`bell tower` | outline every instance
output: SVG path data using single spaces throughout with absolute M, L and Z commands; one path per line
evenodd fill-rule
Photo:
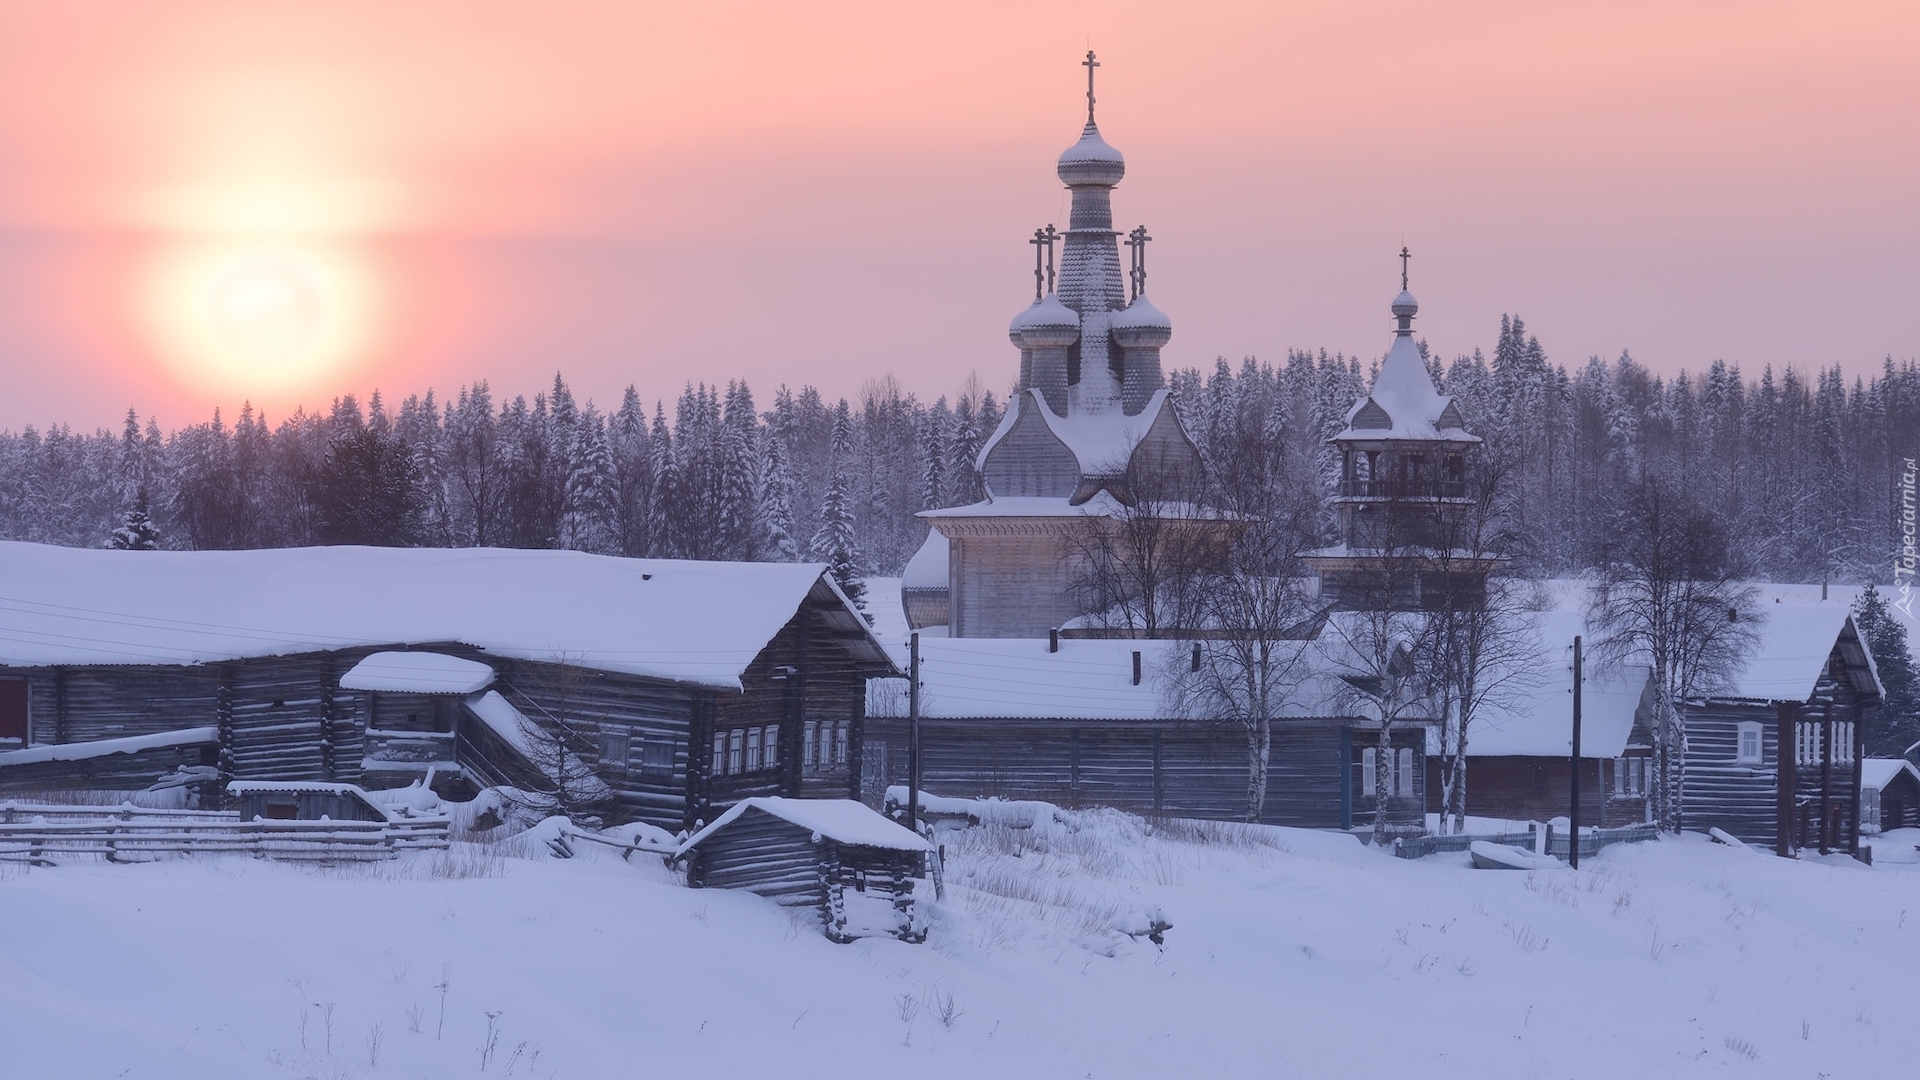
M 1396 324 L 1393 340 L 1368 393 L 1348 409 L 1344 429 L 1330 440 L 1340 456 L 1340 474 L 1331 498 L 1339 533 L 1337 545 L 1307 555 L 1320 577 L 1321 598 L 1339 610 L 1391 601 L 1396 607 L 1435 609 L 1448 603 L 1483 603 L 1486 577 L 1500 560 L 1484 552 L 1471 534 L 1480 493 L 1472 464 L 1482 440 L 1469 432 L 1453 400 L 1437 391 L 1413 337 L 1412 325 L 1419 307 L 1408 287 L 1409 250 L 1402 248 L 1402 288 L 1389 307 Z

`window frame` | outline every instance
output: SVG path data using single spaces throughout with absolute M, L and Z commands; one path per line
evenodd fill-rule
M 1760 765 L 1764 763 L 1764 724 L 1759 721 L 1738 721 L 1735 731 L 1734 758 L 1736 764 Z M 1751 738 L 1752 750 L 1747 749 Z

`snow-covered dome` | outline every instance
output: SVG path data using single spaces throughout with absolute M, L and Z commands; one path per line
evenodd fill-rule
M 1057 294 L 1050 293 L 1015 319 L 1018 330 L 1018 343 L 1024 348 L 1068 347 L 1078 340 L 1081 330 L 1080 315 L 1059 300 Z
M 1392 314 L 1397 317 L 1411 317 L 1417 314 L 1418 308 L 1417 302 L 1409 290 L 1403 289 L 1393 301 L 1391 307 Z
M 1112 316 L 1110 327 L 1115 339 L 1124 347 L 1163 347 L 1170 339 L 1172 329 L 1170 319 L 1143 295 L 1135 298 L 1129 306 Z
M 1022 339 L 1023 332 L 1042 303 L 1041 299 L 1036 299 L 1028 306 L 1015 315 L 1009 325 L 1008 332 L 1010 341 L 1017 347 L 1024 347 Z
M 1063 152 L 1058 159 L 1057 174 L 1060 180 L 1069 186 L 1084 185 L 1117 185 L 1124 176 L 1125 168 L 1123 155 L 1103 139 L 1094 123 L 1089 119 L 1078 142 Z

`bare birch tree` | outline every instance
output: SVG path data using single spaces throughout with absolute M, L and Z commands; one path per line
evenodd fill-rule
M 1603 663 L 1632 660 L 1646 663 L 1652 670 L 1656 690 L 1654 810 L 1663 828 L 1677 833 L 1683 824 L 1686 745 L 1684 712 L 1691 702 L 1731 681 L 1756 643 L 1764 618 L 1756 603 L 1756 590 L 1744 582 L 1745 561 L 1731 547 L 1727 525 L 1674 481 L 1645 476 L 1625 492 L 1612 518 L 1608 540 L 1602 545 L 1589 597 L 1589 617 L 1597 632 L 1596 660 Z

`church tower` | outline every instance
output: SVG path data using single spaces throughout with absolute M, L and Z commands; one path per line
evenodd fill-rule
M 1019 376 L 1004 419 L 982 447 L 977 462 L 988 497 L 977 505 L 924 512 L 937 532 L 913 563 L 925 578 L 941 544 L 947 544 L 948 594 L 941 609 L 924 581 L 917 588 L 920 615 L 944 609 L 952 636 L 1037 637 L 1087 612 L 1075 551 L 1087 531 L 1148 501 L 1158 509 L 1189 505 L 1202 480 L 1201 458 L 1169 405 L 1160 352 L 1173 335 L 1170 320 L 1146 299 L 1146 249 L 1151 237 L 1143 226 L 1125 234 L 1129 273 L 1121 275 L 1122 234 L 1113 226 L 1112 192 L 1125 176 L 1125 158 L 1103 138 L 1095 119 L 1095 53 L 1087 52 L 1087 116 L 1078 140 L 1058 157 L 1055 174 L 1070 193 L 1070 216 L 1064 233 L 1051 224 L 1033 233 L 1034 298 L 1009 325 L 1009 339 L 1019 352 Z M 1219 522 L 1179 517 L 1181 526 L 1219 531 Z
M 1484 600 L 1486 575 L 1500 562 L 1473 536 L 1478 492 L 1471 461 L 1481 440 L 1469 432 L 1452 398 L 1438 393 L 1410 327 L 1419 307 L 1408 287 L 1408 250 L 1402 247 L 1402 289 L 1389 308 L 1397 324 L 1391 345 L 1368 392 L 1347 411 L 1344 429 L 1331 439 L 1342 463 L 1333 501 L 1340 543 L 1306 556 L 1319 575 L 1321 598 L 1337 610 L 1388 604 L 1396 607 L 1434 609 L 1448 603 L 1478 603 Z

